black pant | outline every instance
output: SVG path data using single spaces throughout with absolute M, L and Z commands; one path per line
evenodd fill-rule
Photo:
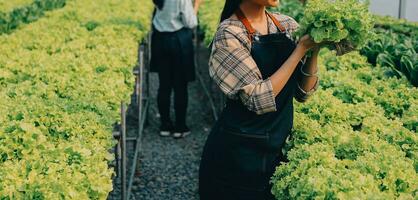
M 160 66 L 160 70 L 158 71 L 159 77 L 159 84 L 160 84 L 158 92 L 158 106 L 161 118 L 162 125 L 163 124 L 171 123 L 170 116 L 171 93 L 174 89 L 174 104 L 176 120 L 175 122 L 175 126 L 182 129 L 186 127 L 186 114 L 188 102 L 188 81 L 186 76 L 184 67 L 181 61 L 181 56 L 182 56 L 179 52 L 180 44 L 178 38 L 175 33 L 172 34 L 165 34 L 159 37 L 163 41 L 159 41 L 163 43 L 159 48 L 161 56 L 159 56 L 165 60 L 165 66 Z

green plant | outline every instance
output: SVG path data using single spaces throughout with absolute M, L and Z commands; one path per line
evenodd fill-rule
M 396 33 L 405 35 L 413 37 L 418 37 L 418 23 L 416 22 L 411 22 L 404 19 L 398 19 L 388 16 L 375 16 L 375 28 L 380 29 L 387 30 L 391 30 Z
M 138 61 L 138 43 L 149 31 L 153 6 L 151 1 L 140 3 L 135 0 L 102 0 L 98 3 L 92 0 L 72 0 L 62 9 L 53 11 L 41 19 L 17 30 L 13 34 L 0 36 L 0 110 L 0 199 L 106 199 L 112 188 L 112 177 L 114 170 L 108 167 L 109 162 L 113 160 L 113 156 L 109 151 L 114 144 L 112 137 L 113 125 L 120 120 L 119 108 L 121 100 L 129 103 L 134 81 L 132 70 Z
M 7 13 L 13 10 L 18 7 L 22 7 L 27 5 L 33 2 L 33 0 L 16 0 L 12 1 L 2 0 L 0 2 L 0 11 L 4 13 Z
M 208 1 L 204 1 L 199 11 L 199 18 L 200 28 L 204 29 L 205 37 L 204 41 L 206 45 L 209 45 L 212 41 L 215 34 L 217 28 L 219 24 L 221 12 L 224 5 L 224 1 L 222 0 L 212 0 Z
M 397 21 L 387 17 L 385 18 L 379 18 L 376 30 L 378 33 L 376 39 L 369 42 L 360 52 L 367 57 L 369 62 L 374 65 L 378 64 L 382 66 L 386 66 L 391 68 L 397 77 L 406 76 L 414 86 L 418 86 L 418 57 L 417 53 L 418 47 L 418 24 L 410 23 L 401 20 Z M 382 19 L 388 20 L 385 23 Z
M 306 34 L 308 34 L 318 43 L 324 42 L 329 43 L 341 43 L 348 44 L 356 49 L 359 49 L 367 44 L 367 43 L 373 36 L 372 30 L 373 26 L 373 18 L 371 14 L 368 10 L 368 5 L 357 0 L 310 0 L 306 5 L 304 14 L 300 21 L 300 29 L 298 30 L 299 36 Z
M 9 33 L 16 28 L 22 24 L 31 22 L 35 21 L 44 15 L 46 11 L 55 10 L 53 9 L 62 8 L 66 4 L 66 0 L 20 0 L 18 1 L 0 2 L 0 33 Z
M 322 76 L 321 88 L 306 104 L 296 104 L 295 123 L 292 138 L 285 147 L 289 161 L 278 166 L 272 181 L 274 185 L 272 191 L 278 199 L 391 199 L 395 198 L 408 199 L 416 199 L 418 156 L 418 138 L 416 134 L 417 115 L 418 91 L 410 87 L 405 79 L 387 78 L 384 74 L 383 68 L 373 68 L 367 63 L 365 58 L 356 53 L 352 53 L 339 57 L 324 49 L 321 53 L 321 68 Z

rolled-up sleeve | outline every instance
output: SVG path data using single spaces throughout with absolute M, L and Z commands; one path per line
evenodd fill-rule
M 194 9 L 192 4 L 192 0 L 181 0 L 181 14 L 182 20 L 187 28 L 192 28 L 196 27 L 198 23 L 196 13 L 195 15 Z
M 251 56 L 249 48 L 245 44 L 243 37 L 245 38 L 245 34 L 236 34 L 226 28 L 220 28 L 216 34 L 209 64 L 209 71 L 210 75 L 214 81 L 228 98 L 239 100 L 250 110 L 258 114 L 262 114 L 276 111 L 275 97 L 273 93 L 272 83 L 269 78 L 263 80 L 255 62 Z

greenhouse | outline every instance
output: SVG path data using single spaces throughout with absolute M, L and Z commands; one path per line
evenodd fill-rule
M 412 0 L 95 0 L 0 0 L 0 200 L 110 199 L 137 200 L 321 200 L 337 199 L 346 200 L 417 200 L 418 194 L 418 1 Z

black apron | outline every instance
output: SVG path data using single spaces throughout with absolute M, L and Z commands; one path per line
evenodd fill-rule
M 207 139 L 200 166 L 199 189 L 201 200 L 257 200 L 274 199 L 271 193 L 270 179 L 279 163 L 286 160 L 281 150 L 287 138 L 290 134 L 293 124 L 293 100 L 295 91 L 297 87 L 297 69 L 275 99 L 277 111 L 260 115 L 248 110 L 240 100 L 228 100 L 220 118 L 216 123 Z M 296 43 L 291 40 L 287 32 L 276 18 L 267 13 L 278 29 L 278 33 L 259 36 L 254 36 L 255 30 L 239 9 L 236 14 L 248 31 L 252 43 L 251 54 L 265 80 L 278 70 L 281 65 L 287 60 L 296 47 Z

